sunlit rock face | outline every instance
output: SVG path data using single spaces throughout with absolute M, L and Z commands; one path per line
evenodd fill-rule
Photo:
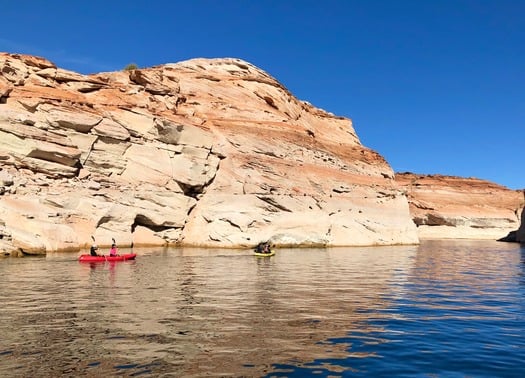
M 88 245 L 93 238 L 102 246 L 109 245 L 114 237 L 120 245 L 174 245 L 232 247 L 250 247 L 268 238 L 276 245 L 299 246 L 383 245 L 418 243 L 416 228 L 411 219 L 406 195 L 397 187 L 392 169 L 379 154 L 361 145 L 349 119 L 336 116 L 297 99 L 281 84 L 265 72 L 246 62 L 236 59 L 198 59 L 139 70 L 83 75 L 56 67 L 52 62 L 38 57 L 0 53 L 0 251 L 7 253 L 44 253 L 48 251 L 75 251 Z
M 436 175 L 420 175 L 409 173 L 397 173 L 396 180 L 402 189 L 406 192 L 409 200 L 411 215 L 417 227 L 419 238 L 428 238 L 490 239 L 494 240 L 502 238 L 519 228 L 524 204 L 524 199 L 522 191 L 512 190 L 488 181 L 472 178 Z

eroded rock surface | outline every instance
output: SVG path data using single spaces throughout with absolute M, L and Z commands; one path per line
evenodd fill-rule
M 524 200 L 523 192 L 519 190 L 511 190 L 505 187 L 481 179 L 434 175 L 420 175 L 409 173 L 397 173 L 396 180 L 400 186 L 406 191 L 410 206 L 410 212 L 417 227 L 419 238 L 430 238 L 499 239 L 516 230 L 520 227 Z
M 5 253 L 39 253 L 74 250 L 88 246 L 92 235 L 100 245 L 108 245 L 114 237 L 121 246 L 177 244 L 197 246 L 248 247 L 268 238 L 278 245 L 367 245 L 417 243 L 416 229 L 409 215 L 407 199 L 394 180 L 393 170 L 379 154 L 361 145 L 349 119 L 338 117 L 297 99 L 271 76 L 249 63 L 236 59 L 198 59 L 139 70 L 83 75 L 58 68 L 46 59 L 30 56 L 0 53 L 0 175 L 2 191 L 0 198 L 0 250 Z

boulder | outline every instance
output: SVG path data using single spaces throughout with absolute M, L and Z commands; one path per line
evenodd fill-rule
M 71 129 L 79 132 L 86 133 L 90 131 L 95 126 L 101 122 L 102 118 L 101 116 L 76 109 L 60 108 L 46 108 L 46 119 L 50 126 L 57 128 Z

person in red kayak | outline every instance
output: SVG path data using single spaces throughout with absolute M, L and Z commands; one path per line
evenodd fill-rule
M 114 257 L 118 256 L 118 249 L 114 240 L 113 238 L 113 243 L 109 252 L 110 257 Z
M 92 246 L 90 248 L 90 255 L 93 256 L 99 256 L 97 252 L 98 250 L 98 246 L 96 244 L 92 244 Z

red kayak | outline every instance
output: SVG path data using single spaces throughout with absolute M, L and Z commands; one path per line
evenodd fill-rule
M 126 254 L 115 256 L 93 256 L 89 254 L 84 254 L 79 257 L 79 261 L 82 262 L 90 262 L 119 261 L 134 260 L 137 254 L 133 253 L 129 253 L 131 254 Z

